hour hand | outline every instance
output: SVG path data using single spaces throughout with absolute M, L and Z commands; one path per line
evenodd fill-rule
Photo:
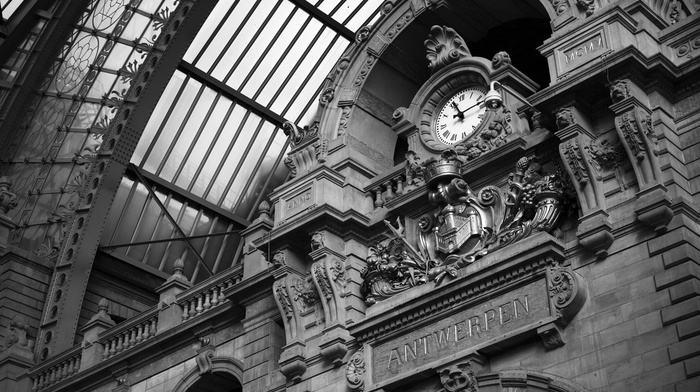
M 453 118 L 457 118 L 464 119 L 464 111 L 459 110 L 459 108 L 456 102 L 452 101 L 451 104 L 452 108 L 456 110 L 457 112 L 457 114 L 453 115 Z

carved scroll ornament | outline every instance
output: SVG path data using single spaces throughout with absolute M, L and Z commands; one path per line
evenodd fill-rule
M 346 370 L 346 379 L 349 388 L 354 391 L 364 391 L 364 375 L 366 371 L 366 367 L 364 357 L 364 350 L 362 347 L 352 355 L 348 362 Z

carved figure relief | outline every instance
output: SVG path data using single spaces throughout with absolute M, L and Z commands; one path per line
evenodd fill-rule
M 558 110 L 555 114 L 555 120 L 558 130 L 564 129 L 568 126 L 575 124 L 576 122 L 573 111 L 573 108 L 569 107 L 565 107 Z
M 586 15 L 587 16 L 588 16 L 592 15 L 595 11 L 596 7 L 595 0 L 576 0 L 578 7 L 585 11 Z
M 15 344 L 20 347 L 32 350 L 34 341 L 27 339 L 27 332 L 29 327 L 26 321 L 22 316 L 16 315 L 10 321 L 6 329 L 4 344 L 0 345 L 0 352 L 5 351 Z
M 605 139 L 598 141 L 591 140 L 589 145 L 585 147 L 590 155 L 590 163 L 597 170 L 596 179 L 602 180 L 602 171 L 613 171 L 619 187 L 623 190 L 627 189 L 624 179 L 624 172 L 622 167 L 624 162 L 625 154 L 624 147 L 618 142 L 613 144 Z
M 422 165 L 421 158 L 413 151 L 409 151 L 405 154 L 406 160 L 406 169 L 405 173 L 406 177 L 406 186 L 404 189 L 404 193 L 409 192 L 415 189 L 424 184 L 423 173 L 424 169 Z
M 613 102 L 616 103 L 621 101 L 626 98 L 630 96 L 629 80 L 621 79 L 616 81 L 611 85 L 610 90 L 610 95 Z
M 311 240 L 311 248 L 312 250 L 316 250 L 325 247 L 325 237 L 323 232 L 322 231 L 319 231 L 312 233 Z
M 444 26 L 433 26 L 430 31 L 428 38 L 425 42 L 427 53 L 427 58 L 429 61 L 429 68 L 433 74 L 440 69 L 465 57 L 471 57 L 470 52 L 461 36 L 454 29 Z
M 360 274 L 363 279 L 361 290 L 367 304 L 370 305 L 428 281 L 440 282 L 448 276 L 455 276 L 457 270 L 492 252 L 529 236 L 538 231 L 554 232 L 561 218 L 569 211 L 573 200 L 573 190 L 566 175 L 559 170 L 547 172 L 533 159 L 523 158 L 518 161 L 515 172 L 508 177 L 508 189 L 504 192 L 494 186 L 487 186 L 474 193 L 460 175 L 460 160 L 450 150 L 443 152 L 440 160 L 428 160 L 425 165 L 425 175 L 429 189 L 428 198 L 436 208 L 432 213 L 426 214 L 414 222 L 407 220 L 405 224 L 416 224 L 418 231 L 417 238 L 408 238 L 402 220 L 398 218 L 395 225 L 385 222 L 392 234 L 388 242 L 380 242 L 371 247 L 366 269 Z

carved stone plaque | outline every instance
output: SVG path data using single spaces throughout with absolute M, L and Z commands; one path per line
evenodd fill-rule
M 603 53 L 607 52 L 610 46 L 607 39 L 606 31 L 600 27 L 595 33 L 588 35 L 585 39 L 576 41 L 575 43 L 567 45 L 555 50 L 558 75 L 566 73 L 595 59 L 600 57 Z
M 281 197 L 280 204 L 281 210 L 281 219 L 288 219 L 302 212 L 315 203 L 315 198 L 314 183 L 312 183 L 298 191 L 292 193 Z
M 377 344 L 372 350 L 372 376 L 374 385 L 397 377 L 414 373 L 420 367 L 431 364 L 455 354 L 485 348 L 501 340 L 534 330 L 545 321 L 551 321 L 550 303 L 545 279 L 543 278 L 484 301 L 423 325 L 405 334 Z

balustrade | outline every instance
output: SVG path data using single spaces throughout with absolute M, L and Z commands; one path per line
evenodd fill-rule
M 136 346 L 151 338 L 155 337 L 157 329 L 157 314 L 153 316 L 153 311 L 146 313 L 152 316 L 131 326 L 127 329 L 119 331 L 115 333 L 110 333 L 109 336 L 100 341 L 104 351 L 102 356 L 103 360 L 110 358 L 120 353 Z
M 80 346 L 76 346 L 77 348 L 72 349 L 60 357 L 58 362 L 47 368 L 32 376 L 33 384 L 32 391 L 39 392 L 71 376 L 80 370 L 81 358 Z

